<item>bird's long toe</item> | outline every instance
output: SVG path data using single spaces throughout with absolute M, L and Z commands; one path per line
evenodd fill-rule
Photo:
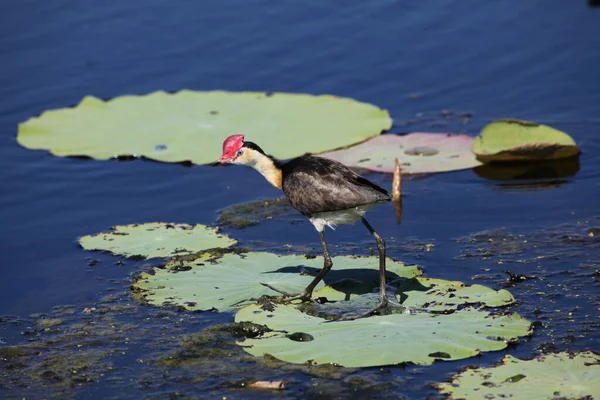
M 383 298 L 376 307 L 365 312 L 357 314 L 344 315 L 334 321 L 350 321 L 363 318 L 369 317 L 377 314 L 382 315 L 386 309 L 390 307 L 390 304 L 387 298 Z
M 312 293 L 303 292 L 290 296 L 285 296 L 283 300 L 286 302 L 290 302 L 296 300 L 300 300 L 303 302 L 309 302 L 313 300 L 312 297 Z
M 287 297 L 292 297 L 297 295 L 290 292 L 288 292 L 282 289 L 280 289 L 270 284 L 261 282 L 261 286 L 262 285 L 274 291 Z
M 287 303 L 296 300 L 300 300 L 303 302 L 308 302 L 312 300 L 312 292 L 305 291 L 298 293 L 291 293 L 273 286 L 273 285 L 266 283 L 262 283 L 260 284 L 274 291 L 283 295 L 284 296 L 280 299 L 282 303 Z

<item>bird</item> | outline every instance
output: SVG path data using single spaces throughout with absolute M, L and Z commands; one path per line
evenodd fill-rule
M 324 233 L 325 227 L 335 229 L 337 225 L 352 224 L 360 220 L 376 241 L 379 257 L 379 302 L 376 307 L 366 312 L 340 318 L 348 320 L 370 316 L 380 312 L 389 305 L 386 295 L 386 245 L 384 240 L 373 228 L 363 215 L 372 207 L 391 200 L 390 196 L 386 190 L 358 174 L 340 162 L 325 158 L 306 154 L 285 162 L 265 153 L 256 143 L 245 140 L 244 134 L 234 134 L 225 139 L 222 146 L 222 155 L 213 165 L 229 164 L 242 165 L 254 168 L 271 184 L 282 191 L 292 207 L 309 219 L 319 235 L 324 256 L 324 264 L 320 271 L 301 293 L 289 293 L 265 283 L 263 285 L 283 295 L 286 301 L 298 300 L 311 301 L 314 289 L 333 266 Z

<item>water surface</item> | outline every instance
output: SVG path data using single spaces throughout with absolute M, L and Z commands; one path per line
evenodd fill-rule
M 56 305 L 74 304 L 82 308 L 92 305 L 113 285 L 125 289 L 132 273 L 141 268 L 135 262 L 116 267 L 114 258 L 104 256 L 100 265 L 88 267 L 90 254 L 77 248 L 76 237 L 105 230 L 112 225 L 156 221 L 214 224 L 219 209 L 228 205 L 281 195 L 252 170 L 239 168 L 186 167 L 149 162 L 105 162 L 54 157 L 44 152 L 27 151 L 16 144 L 17 124 L 46 110 L 75 104 L 87 94 L 107 99 L 124 94 L 143 94 L 156 90 L 211 89 L 329 93 L 373 103 L 389 110 L 395 121 L 394 132 L 424 131 L 476 133 L 491 119 L 513 117 L 550 124 L 571 134 L 583 149 L 578 173 L 537 189 L 483 179 L 471 170 L 405 181 L 404 222 L 397 226 L 391 205 L 372 209 L 369 220 L 383 237 L 392 238 L 390 256 L 422 265 L 429 276 L 466 281 L 488 269 L 494 278 L 485 284 L 498 288 L 503 283 L 503 269 L 555 272 L 598 265 L 598 246 L 534 264 L 520 264 L 516 259 L 480 261 L 464 258 L 465 246 L 455 239 L 481 231 L 502 228 L 514 233 L 533 232 L 566 224 L 572 234 L 598 225 L 600 185 L 600 83 L 597 78 L 600 53 L 597 38 L 600 10 L 589 8 L 585 1 L 508 1 L 485 4 L 474 0 L 445 0 L 434 3 L 392 1 L 364 2 L 349 0 L 342 4 L 329 1 L 288 2 L 248 1 L 165 2 L 152 0 L 140 4 L 112 1 L 89 3 L 64 0 L 43 3 L 27 1 L 1 3 L 0 46 L 4 61 L 0 64 L 0 215 L 3 255 L 0 285 L 0 314 L 27 317 L 30 313 L 49 312 Z M 308 246 L 317 255 L 320 249 L 318 238 L 309 222 L 291 225 L 283 221 L 270 221 L 256 228 L 229 232 L 245 245 L 254 241 Z M 435 393 L 424 384 L 443 379 L 467 363 L 446 363 L 429 368 L 406 391 L 411 398 Z M 363 255 L 371 251 L 368 233 L 358 226 L 328 234 L 334 252 L 343 250 L 346 243 L 364 243 Z M 445 124 L 420 121 L 416 114 L 438 115 L 444 110 L 474 113 L 466 126 L 452 118 Z M 598 332 L 580 338 L 560 349 L 597 349 Z M 401 242 L 411 240 L 436 244 L 433 252 L 403 252 Z M 103 382 L 79 396 L 99 398 L 120 392 Z M 17 330 L 0 334 L 10 345 L 24 342 Z M 536 338 L 511 355 L 533 356 Z M 372 173 L 369 178 L 389 188 L 389 177 Z M 230 316 L 212 315 L 206 324 L 230 321 Z M 583 301 L 586 312 L 597 315 L 597 306 Z M 173 390 L 194 394 L 194 388 L 174 385 Z M 492 365 L 500 356 L 492 353 L 483 359 Z M 573 299 L 565 296 L 561 307 L 571 307 Z M 527 313 L 533 306 L 525 304 L 518 312 Z M 395 388 L 381 395 L 396 397 Z M 391 369 L 397 377 L 409 372 Z M 126 396 L 140 396 L 133 388 Z M 593 290 L 592 280 L 583 290 Z M 268 152 L 269 143 L 259 143 Z M 307 394 L 300 389 L 291 395 Z

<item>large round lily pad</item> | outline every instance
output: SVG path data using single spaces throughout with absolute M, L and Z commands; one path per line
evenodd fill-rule
M 503 162 L 512 161 L 534 161 L 558 159 L 570 157 L 579 153 L 579 149 L 574 140 L 566 133 L 542 124 L 517 120 L 499 120 L 486 125 L 475 139 L 473 146 L 473 151 L 479 160 L 486 162 L 499 161 Z
M 166 257 L 188 254 L 219 247 L 230 247 L 238 242 L 224 235 L 217 233 L 217 229 L 199 224 L 194 226 L 185 224 L 180 224 L 155 222 L 150 223 L 126 225 L 113 227 L 110 232 L 80 237 L 78 242 L 85 250 L 102 250 L 129 257 L 143 258 Z
M 442 383 L 438 385 L 442 393 L 450 394 L 451 399 L 504 399 L 508 398 L 521 399 L 591 399 L 600 394 L 600 354 L 589 351 L 578 353 L 571 353 L 565 352 L 543 355 L 531 360 L 521 360 L 507 354 L 499 365 L 489 368 L 467 369 L 453 377 L 452 383 Z
M 19 125 L 17 141 L 27 149 L 45 149 L 58 156 L 87 156 L 97 159 L 107 159 L 119 156 L 143 156 L 157 161 L 170 162 L 190 161 L 197 164 L 213 162 L 220 155 L 222 140 L 233 133 L 244 133 L 247 139 L 262 145 L 267 152 L 284 159 L 301 155 L 307 152 L 322 152 L 359 142 L 390 128 L 391 122 L 388 112 L 373 105 L 331 95 L 317 96 L 302 94 L 251 92 L 199 91 L 182 90 L 176 93 L 156 92 L 141 96 L 124 96 L 105 101 L 87 95 L 76 107 L 47 111 Z
M 300 292 L 307 286 L 322 267 L 323 261 L 322 257 L 311 259 L 296 255 L 281 256 L 264 252 L 257 252 L 243 255 L 225 254 L 220 258 L 210 262 L 204 254 L 197 260 L 174 260 L 168 263 L 164 269 L 155 269 L 152 274 L 143 274 L 132 287 L 142 290 L 142 295 L 149 303 L 160 306 L 166 303 L 185 307 L 190 310 L 200 310 L 215 309 L 223 311 L 240 307 L 239 303 L 251 298 L 257 298 L 264 295 L 280 295 L 260 283 L 267 283 L 277 288 L 291 292 Z M 368 290 L 376 286 L 378 279 L 378 257 L 357 257 L 342 256 L 333 258 L 334 267 L 325 278 L 325 284 L 346 279 L 351 279 L 369 283 Z M 411 278 L 420 274 L 421 270 L 416 266 L 410 266 L 388 259 L 388 279 Z M 322 281 L 317 288 L 325 286 Z
M 256 356 L 270 355 L 287 362 L 320 364 L 333 363 L 348 367 L 363 367 L 389 365 L 405 362 L 420 364 L 431 364 L 436 360 L 456 360 L 474 356 L 484 351 L 500 350 L 519 337 L 530 334 L 530 323 L 516 314 L 494 316 L 486 312 L 469 309 L 460 310 L 447 315 L 424 313 L 377 316 L 350 321 L 332 322 L 305 314 L 290 306 L 276 306 L 270 310 L 263 309 L 258 305 L 250 305 L 238 311 L 235 317 L 235 322 L 250 322 L 266 326 L 272 330 L 256 338 L 248 338 L 238 343 L 249 353 Z
M 368 140 L 363 143 L 345 149 L 319 154 L 321 156 L 339 161 L 349 166 L 364 168 L 376 171 L 393 173 L 396 159 L 398 159 L 403 174 L 434 173 L 472 168 L 481 165 L 472 152 L 473 137 L 461 134 L 419 133 L 411 133 L 406 135 L 387 134 L 378 136 Z

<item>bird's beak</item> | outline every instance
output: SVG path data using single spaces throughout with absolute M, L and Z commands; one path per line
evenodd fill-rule
M 226 155 L 222 155 L 221 157 L 212 164 L 212 166 L 217 166 L 226 164 L 231 160 Z

